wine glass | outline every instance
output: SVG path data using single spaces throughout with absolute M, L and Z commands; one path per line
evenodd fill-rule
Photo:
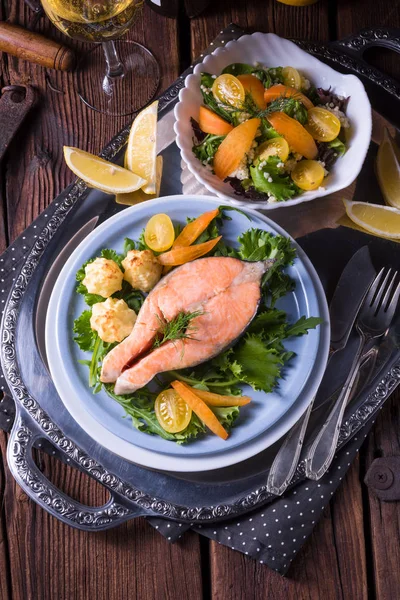
M 95 42 L 93 49 L 83 54 L 78 66 L 77 75 L 77 83 L 78 93 L 83 102 L 92 109 L 114 116 L 129 115 L 143 107 L 156 93 L 160 79 L 158 63 L 152 53 L 142 45 L 136 42 L 119 40 L 128 30 L 138 15 L 143 4 L 143 0 L 41 0 L 45 12 L 53 24 L 69 37 L 83 41 Z M 102 59 L 104 53 L 106 68 L 104 75 L 96 67 Z M 135 94 L 134 82 L 139 86 L 140 93 Z

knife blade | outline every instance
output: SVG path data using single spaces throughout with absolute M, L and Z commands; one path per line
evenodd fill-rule
M 368 246 L 364 246 L 356 252 L 347 264 L 341 275 L 333 296 L 329 307 L 331 322 L 331 352 L 335 352 L 344 348 L 346 345 L 360 306 L 375 275 L 375 271 L 371 261 Z
M 326 400 L 326 391 L 324 391 L 324 381 L 330 381 L 331 374 L 331 368 L 334 363 L 329 359 L 337 352 L 344 349 L 347 343 L 357 315 L 364 298 L 376 274 L 372 264 L 368 247 L 364 246 L 354 254 L 343 270 L 330 304 L 331 332 L 331 350 L 324 376 L 316 396 L 310 403 L 306 411 L 289 432 L 285 438 L 274 460 L 269 473 L 266 485 L 268 492 L 278 495 L 282 495 L 290 483 L 298 464 L 309 420 L 314 404 L 320 407 Z

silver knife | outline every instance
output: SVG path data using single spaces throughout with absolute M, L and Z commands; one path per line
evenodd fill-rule
M 341 275 L 330 304 L 331 334 L 331 342 L 330 353 L 326 370 L 317 395 L 311 402 L 306 411 L 288 433 L 275 458 L 270 470 L 266 485 L 268 492 L 281 496 L 288 486 L 292 478 L 298 464 L 310 415 L 315 403 L 321 406 L 326 397 L 319 392 L 324 389 L 323 382 L 330 379 L 330 359 L 337 352 L 343 349 L 346 345 L 360 307 L 369 288 L 376 274 L 370 258 L 368 247 L 364 246 L 356 252 L 347 264 Z

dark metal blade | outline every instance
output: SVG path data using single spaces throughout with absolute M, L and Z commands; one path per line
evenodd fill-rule
M 354 254 L 343 271 L 336 288 L 330 304 L 331 332 L 331 348 L 334 352 L 345 347 L 360 307 L 363 300 L 376 274 L 375 270 L 372 264 L 368 247 L 364 246 Z

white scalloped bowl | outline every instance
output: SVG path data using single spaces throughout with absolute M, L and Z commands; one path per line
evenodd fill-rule
M 372 126 L 371 107 L 364 86 L 356 76 L 341 74 L 301 49 L 295 44 L 274 34 L 254 33 L 229 42 L 226 46 L 218 48 L 195 67 L 193 73 L 186 78 L 184 87 L 179 94 L 179 101 L 175 108 L 175 123 L 176 143 L 180 149 L 182 158 L 198 181 L 214 194 L 236 205 L 261 209 L 271 209 L 284 206 L 288 207 L 336 192 L 350 185 L 360 172 L 370 143 Z M 198 119 L 199 108 L 202 103 L 202 95 L 200 89 L 200 75 L 203 70 L 218 75 L 228 64 L 239 62 L 252 64 L 258 62 L 269 67 L 284 66 L 294 66 L 317 87 L 327 88 L 331 87 L 336 94 L 350 97 L 346 113 L 351 124 L 348 140 L 348 149 L 345 155 L 338 159 L 332 170 L 323 183 L 323 190 L 310 191 L 288 201 L 270 204 L 266 201 L 251 202 L 235 194 L 230 185 L 222 181 L 201 163 L 192 152 L 192 140 L 193 134 L 190 121 L 191 117 Z

